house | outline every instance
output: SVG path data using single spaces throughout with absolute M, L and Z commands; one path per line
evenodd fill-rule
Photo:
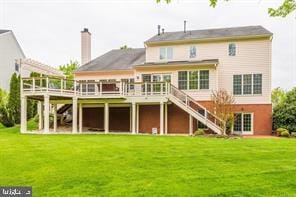
M 72 83 L 62 79 L 55 83 L 51 77 L 44 78 L 38 83 L 33 79 L 23 79 L 23 83 L 30 83 L 30 87 L 22 90 L 22 103 L 26 102 L 27 98 L 35 98 L 44 104 L 44 126 L 39 130 L 44 133 L 57 132 L 59 124 L 57 120 L 57 104 L 64 104 L 72 108 L 72 126 L 71 131 L 75 133 L 94 132 L 126 132 L 134 134 L 143 133 L 156 133 L 161 135 L 172 134 L 191 134 L 199 127 L 206 127 L 216 133 L 221 133 L 225 123 L 210 111 L 211 97 L 213 91 L 223 89 L 234 95 L 235 101 L 234 107 L 236 116 L 233 132 L 237 132 L 245 135 L 266 135 L 271 134 L 272 126 L 271 85 L 271 50 L 273 34 L 261 26 L 251 26 L 188 31 L 184 24 L 184 30 L 175 32 L 161 32 L 159 25 L 157 34 L 144 42 L 144 48 L 134 49 L 112 50 L 95 59 L 91 60 L 91 35 L 87 28 L 81 32 L 82 60 L 82 66 L 75 71 L 75 79 Z M 54 106 L 54 119 L 52 129 L 49 124 L 49 103 Z M 22 132 L 26 132 L 26 125 L 22 125 Z M 25 106 L 22 106 L 22 114 L 25 114 Z
M 10 80 L 11 77 L 14 72 L 19 72 L 19 68 L 15 62 L 15 61 L 25 57 L 25 55 L 20 46 L 15 36 L 11 30 L 0 30 L 0 88 L 8 91 L 9 90 Z M 28 75 L 28 73 L 24 73 L 24 75 Z

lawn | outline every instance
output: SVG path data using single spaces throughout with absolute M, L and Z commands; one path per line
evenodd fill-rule
M 0 185 L 13 186 L 33 186 L 33 196 L 165 196 L 191 196 L 195 195 L 232 196 L 256 196 L 285 195 L 296 196 L 296 140 L 292 139 L 221 139 L 194 137 L 111 135 L 19 135 L 19 127 L 12 128 L 0 130 Z

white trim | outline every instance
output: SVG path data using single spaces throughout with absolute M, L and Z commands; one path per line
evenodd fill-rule
M 246 135 L 253 135 L 254 133 L 254 113 L 252 112 L 245 112 L 241 111 L 239 112 L 235 112 L 235 114 L 241 114 L 241 125 L 242 131 L 235 131 L 233 126 L 232 131 L 234 133 L 236 133 Z M 244 126 L 243 115 L 245 114 L 251 114 L 251 131 L 244 131 Z

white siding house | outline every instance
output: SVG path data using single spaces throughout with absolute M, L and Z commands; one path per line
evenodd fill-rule
M 16 60 L 25 58 L 25 55 L 16 39 L 16 38 L 11 30 L 0 30 L 0 88 L 2 89 L 9 90 L 9 86 L 11 75 L 15 72 L 16 68 L 15 64 Z

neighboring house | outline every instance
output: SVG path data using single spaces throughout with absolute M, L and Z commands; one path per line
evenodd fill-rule
M 25 58 L 25 54 L 23 52 L 12 31 L 10 30 L 0 30 L 0 88 L 7 90 L 9 90 L 10 79 L 12 75 L 15 71 L 19 72 L 19 68 L 15 62 L 20 59 Z
M 233 131 L 246 135 L 266 135 L 271 134 L 272 127 L 271 84 L 271 59 L 272 33 L 261 26 L 248 26 L 242 27 L 188 31 L 170 32 L 161 32 L 159 27 L 158 34 L 144 42 L 145 48 L 135 49 L 112 50 L 94 60 L 90 60 L 91 35 L 86 28 L 82 33 L 82 66 L 75 71 L 75 81 L 72 89 L 65 89 L 65 85 L 54 88 L 48 88 L 43 92 L 28 90 L 23 92 L 23 103 L 27 97 L 42 100 L 45 104 L 44 133 L 49 132 L 49 114 L 48 107 L 49 103 L 55 104 L 66 103 L 73 106 L 73 113 L 72 132 L 102 131 L 109 132 L 153 133 L 164 134 L 192 134 L 197 127 L 206 126 L 211 130 L 217 133 L 221 133 L 223 122 L 209 111 L 211 100 L 212 91 L 223 89 L 234 95 L 236 118 Z M 54 121 L 54 127 L 53 131 L 57 131 L 57 121 Z M 24 126 L 22 132 L 26 131 Z M 61 84 L 65 83 L 61 79 Z M 54 117 L 58 116 L 54 112 Z

